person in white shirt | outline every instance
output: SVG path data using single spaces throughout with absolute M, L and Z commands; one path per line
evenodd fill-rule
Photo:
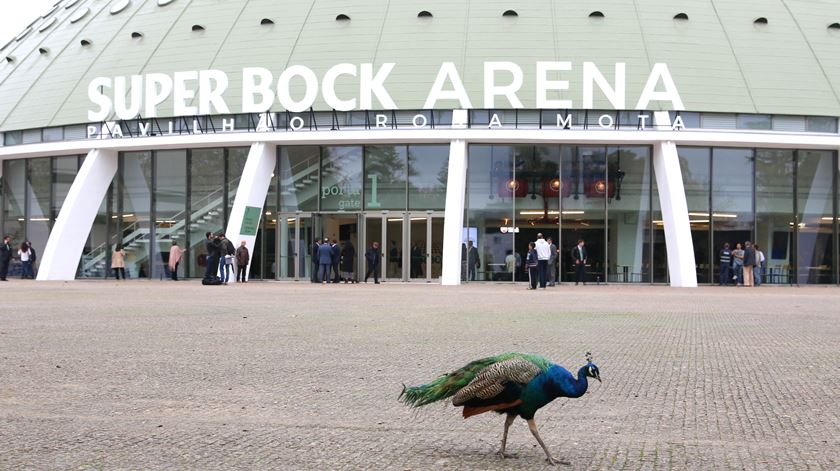
M 535 249 L 537 253 L 539 278 L 540 289 L 546 289 L 548 262 L 551 256 L 551 247 L 545 239 L 542 233 L 538 233 L 536 242 L 535 243 Z
M 756 257 L 756 263 L 753 268 L 754 272 L 754 286 L 760 286 L 763 280 L 763 276 L 764 268 L 766 265 L 766 258 L 764 253 L 759 249 L 761 248 L 757 244 L 752 247 L 755 249 Z
M 23 242 L 20 246 L 18 251 L 18 255 L 20 259 L 22 267 L 22 271 L 21 278 L 23 279 L 30 278 L 30 279 L 34 278 L 33 274 L 31 258 L 31 252 L 26 242 Z

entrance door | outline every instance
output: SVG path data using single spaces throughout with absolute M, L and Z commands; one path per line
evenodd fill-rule
M 314 240 L 313 231 L 312 216 L 305 213 L 279 214 L 277 220 L 277 262 L 266 268 L 276 279 L 285 280 L 307 280 L 311 275 L 311 261 L 310 246 Z
M 443 215 L 435 213 L 411 213 L 406 216 L 405 224 L 408 229 L 406 240 L 406 252 L 409 262 L 404 274 L 405 279 L 415 281 L 424 281 L 429 282 L 440 278 L 442 269 Z
M 336 242 L 341 248 L 340 272 L 338 277 L 332 272 L 329 279 L 334 280 L 348 276 L 352 279 L 359 280 L 359 260 L 364 257 L 364 246 L 360 231 L 361 219 L 359 213 L 321 213 L 314 217 L 315 226 L 313 235 L 310 239 L 309 246 L 314 242 L 314 238 L 327 238 L 331 244 Z M 315 272 L 314 262 L 310 257 L 308 266 Z M 350 258 L 345 265 L 343 260 L 346 256 Z M 352 272 L 345 268 L 353 268 Z

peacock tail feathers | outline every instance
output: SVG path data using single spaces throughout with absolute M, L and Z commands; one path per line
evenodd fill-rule
M 411 387 L 404 387 L 399 400 L 408 406 L 419 407 L 455 396 L 453 404 L 460 405 L 470 398 L 484 396 L 491 397 L 502 382 L 501 378 L 525 383 L 536 375 L 547 370 L 552 365 L 548 360 L 540 356 L 512 352 L 476 360 L 455 371 L 441 376 L 427 384 Z

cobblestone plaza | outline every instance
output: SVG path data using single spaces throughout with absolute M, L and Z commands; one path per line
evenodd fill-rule
M 682 290 L 639 286 L 567 286 L 529 293 L 519 286 L 487 284 L 456 287 L 403 284 L 329 286 L 266 282 L 207 289 L 194 282 L 83 282 L 26 284 L 15 280 L 4 285 L 0 332 L 0 470 L 35 469 L 539 469 L 548 466 L 523 421 L 513 423 L 507 449 L 517 456 L 504 460 L 496 456 L 504 418 L 488 413 L 464 421 L 451 405 L 432 405 L 414 412 L 397 402 L 402 383 L 419 384 L 478 358 L 507 351 L 536 352 L 572 370 L 582 365 L 585 351 L 591 351 L 604 379 L 579 400 L 558 399 L 538 412 L 535 419 L 552 454 L 571 463 L 566 469 L 838 469 L 840 440 L 840 291 L 835 288 L 703 288 Z

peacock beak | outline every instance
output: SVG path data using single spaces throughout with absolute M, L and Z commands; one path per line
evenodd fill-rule
M 600 377 L 599 373 L 598 372 L 595 376 L 595 380 L 596 378 L 599 382 L 603 382 L 602 381 Z

